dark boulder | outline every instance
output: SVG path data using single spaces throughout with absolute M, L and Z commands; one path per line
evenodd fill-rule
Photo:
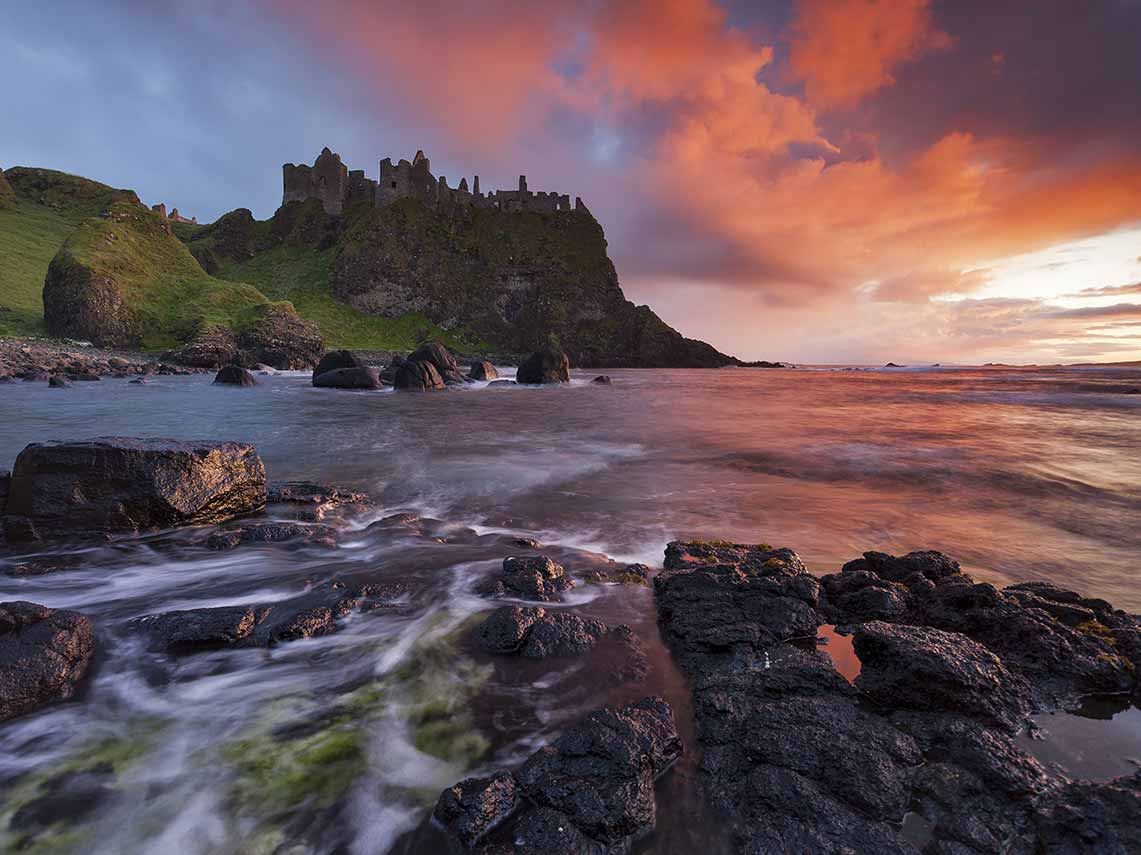
M 612 378 L 606 375 L 600 375 L 592 379 L 591 384 L 607 385 L 612 385 Z
M 517 596 L 535 600 L 548 601 L 558 599 L 561 593 L 574 586 L 574 582 L 565 572 L 564 568 L 545 555 L 505 559 L 500 573 L 484 587 L 484 593 L 502 596 Z
M 408 357 L 408 361 L 431 363 L 442 378 L 452 374 L 460 375 L 459 365 L 453 354 L 441 342 L 424 342 Z
M 510 773 L 501 771 L 490 777 L 467 779 L 444 790 L 438 800 L 433 816 L 449 834 L 466 847 L 472 847 L 490 832 L 509 818 L 518 805 L 518 795 L 516 781 Z
M 532 624 L 546 613 L 542 608 L 532 608 L 516 606 L 505 606 L 495 610 L 482 624 L 476 632 L 480 646 L 488 652 L 503 654 L 518 652 L 522 646 Z
M 1036 828 L 1039 848 L 1034 851 L 1053 855 L 1083 855 L 1090 852 L 1099 855 L 1134 855 L 1138 849 L 1138 831 L 1141 827 L 1141 770 L 1131 775 L 1104 782 L 1075 781 L 1067 783 L 1036 812 Z
M 435 366 L 430 362 L 423 362 L 410 359 L 404 362 L 398 369 L 395 376 L 394 385 L 396 389 L 405 390 L 424 391 L 441 389 L 445 388 L 445 383 Z
M 609 628 L 599 620 L 582 617 L 570 611 L 545 609 L 541 607 L 504 606 L 494 611 L 478 629 L 479 646 L 492 653 L 516 653 L 527 658 L 541 659 L 553 656 L 574 656 L 588 652 L 610 633 Z
M 855 685 L 873 700 L 887 707 L 946 711 L 984 718 L 1012 731 L 1021 725 L 1030 711 L 1030 687 L 1023 678 L 1008 671 L 997 657 L 983 646 L 960 634 L 923 627 L 897 625 L 875 621 L 859 625 L 854 634 L 854 648 L 862 666 Z
M 472 364 L 468 375 L 471 379 L 479 381 L 493 381 L 499 378 L 497 370 L 491 362 L 485 361 L 477 361 Z
M 237 337 L 228 327 L 221 325 L 210 325 L 201 328 L 190 341 L 176 349 L 165 352 L 162 356 L 163 360 L 187 366 L 210 369 L 217 369 L 232 363 L 238 358 L 238 346 Z
M 48 382 L 49 387 L 54 388 L 67 388 L 72 385 L 71 381 L 64 377 L 59 375 L 52 375 Z
M 397 354 L 392 356 L 391 360 L 387 366 L 381 371 L 380 375 L 383 381 L 391 385 L 395 384 L 396 375 L 407 360 L 402 356 Z
M 17 601 L 0 603 L 0 721 L 40 708 L 47 704 L 72 697 L 79 682 L 87 671 L 94 648 L 93 628 L 87 617 L 74 611 L 56 610 L 28 602 Z
M 824 609 L 832 623 L 846 623 L 870 620 L 899 620 L 906 614 L 908 607 L 908 587 L 901 583 L 889 581 L 867 570 L 856 570 L 823 576 L 820 580 L 827 599 Z
M 588 837 L 575 825 L 567 814 L 544 807 L 529 807 L 519 818 L 512 829 L 510 849 L 503 849 L 503 855 L 553 855 L 612 855 L 615 849 L 597 842 Z M 499 850 L 489 850 L 487 855 L 500 855 Z
M 40 533 L 85 534 L 144 530 L 192 524 L 216 523 L 264 508 L 266 498 L 264 465 L 253 446 L 230 442 L 182 442 L 173 440 L 105 437 L 82 441 L 34 443 L 23 449 L 13 469 L 7 514 L 27 518 Z
M 542 350 L 534 353 L 518 367 L 516 379 L 518 383 L 527 384 L 564 383 L 570 381 L 569 368 L 569 361 L 566 353 L 550 350 Z
M 258 381 L 248 370 L 237 365 L 227 365 L 220 370 L 215 377 L 213 383 L 217 385 L 231 385 L 243 387 L 258 386 Z
M 7 470 L 0 470 L 0 516 L 4 515 L 10 489 L 11 473 Z
M 379 389 L 384 385 L 376 368 L 366 367 L 355 367 L 339 368 L 324 372 L 314 377 L 312 381 L 312 386 L 324 388 L 359 389 Z
M 273 522 L 255 524 L 216 532 L 208 537 L 205 544 L 208 548 L 221 551 L 235 548 L 244 544 L 264 544 L 287 543 L 294 546 L 307 545 L 317 545 L 327 547 L 336 546 L 336 530 L 326 525 L 309 525 L 287 522 Z
M 561 812 L 584 834 L 608 846 L 621 849 L 652 830 L 657 822 L 653 782 L 681 755 L 682 748 L 670 706 L 659 698 L 647 698 L 621 708 L 603 708 L 567 730 L 551 745 L 533 753 L 516 775 L 520 790 L 533 805 Z
M 325 373 L 339 369 L 358 368 L 367 367 L 365 362 L 355 352 L 348 350 L 337 350 L 325 353 L 320 359 L 313 371 L 313 379 L 315 385 L 316 378 Z

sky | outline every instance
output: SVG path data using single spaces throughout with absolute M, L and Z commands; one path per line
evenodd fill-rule
M 58 168 L 126 188 L 207 222 L 239 206 L 268 218 L 280 203 L 282 162 L 311 162 L 325 145 L 374 178 L 382 157 L 409 157 L 421 147 L 450 184 L 479 173 L 483 190 L 513 186 L 526 173 L 530 188 L 580 195 L 603 225 L 624 291 L 683 332 L 743 358 L 823 363 L 1081 362 L 1141 359 L 1141 0 L 546 0 L 364 2 L 103 0 L 98 2 L 7 0 L 0 29 L 0 164 Z

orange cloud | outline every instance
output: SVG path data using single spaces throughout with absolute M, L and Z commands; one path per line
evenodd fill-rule
M 951 38 L 934 26 L 928 0 L 800 0 L 792 30 L 790 62 L 792 73 L 804 81 L 808 100 L 820 108 L 851 106 L 869 93 L 895 82 L 894 73 L 898 67 L 929 49 L 945 49 L 951 45 Z

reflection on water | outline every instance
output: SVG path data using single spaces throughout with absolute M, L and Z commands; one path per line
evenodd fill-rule
M 1133 610 L 1141 607 L 1136 558 L 1141 552 L 1141 396 L 1128 393 L 1141 371 L 992 369 L 915 372 L 723 371 L 615 371 L 613 387 L 591 386 L 583 376 L 567 388 L 469 388 L 425 395 L 314 390 L 301 374 L 267 377 L 253 390 L 212 387 L 209 376 L 158 378 L 143 387 L 112 379 L 51 391 L 43 383 L 0 386 L 0 467 L 29 442 L 110 434 L 241 440 L 257 445 L 272 479 L 304 478 L 368 490 L 382 503 L 332 553 L 250 547 L 219 554 L 189 544 L 203 533 L 191 532 L 90 547 L 58 559 L 65 569 L 37 576 L 46 559 L 10 557 L 0 596 L 83 610 L 98 626 L 101 655 L 83 700 L 0 726 L 0 837 L 8 833 L 13 811 L 62 773 L 89 772 L 112 792 L 86 820 L 89 833 L 62 852 L 272 851 L 286 840 L 305 840 L 306 852 L 438 852 L 424 818 L 441 788 L 467 775 L 516 764 L 589 708 L 660 692 L 675 706 L 686 744 L 693 745 L 688 690 L 658 638 L 649 587 L 581 584 L 567 605 L 611 623 L 629 623 L 644 642 L 652 665 L 646 684 L 599 688 L 589 668 L 491 658 L 471 644 L 470 629 L 489 603 L 473 594 L 476 582 L 516 549 L 517 536 L 540 538 L 550 554 L 580 576 L 607 556 L 660 566 L 663 545 L 680 536 L 790 545 L 818 573 L 831 572 L 864 550 L 942 549 L 996 583 L 1043 577 Z M 399 583 L 404 593 L 381 610 L 350 616 L 339 633 L 264 650 L 226 650 L 172 659 L 144 649 L 127 622 L 152 611 L 279 601 L 335 577 L 350 585 Z M 1124 758 L 1141 756 L 1139 712 L 1131 708 L 1105 722 L 1061 714 L 1040 719 L 1047 738 L 1031 745 L 1040 758 L 1097 778 L 1130 770 Z M 638 851 L 715 853 L 718 824 L 695 798 L 696 757 L 689 753 L 659 784 L 661 830 Z M 403 509 L 447 521 L 428 530 L 360 531 L 369 520 Z M 822 646 L 849 680 L 859 672 L 850 639 L 824 626 Z M 1112 727 L 1118 758 L 1094 749 L 1094 729 Z
M 853 639 L 851 635 L 838 633 L 835 626 L 827 624 L 819 627 L 816 642 L 817 648 L 828 654 L 832 661 L 835 668 L 849 683 L 853 683 L 860 673 L 861 663 L 854 649 Z
M 1105 780 L 1132 773 L 1141 767 L 1141 709 L 1131 705 L 1128 699 L 1116 698 L 1089 699 L 1082 708 L 1073 712 L 1060 712 L 1040 714 L 1032 717 L 1039 730 L 1035 735 L 1024 735 L 1019 738 L 1021 746 L 1048 767 L 1055 767 L 1074 779 Z

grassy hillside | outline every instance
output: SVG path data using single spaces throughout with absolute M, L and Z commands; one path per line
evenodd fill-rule
M 449 346 L 466 352 L 485 349 L 478 341 L 461 333 L 443 330 L 420 315 L 410 313 L 394 319 L 368 315 L 335 300 L 332 295 L 329 283 L 333 251 L 281 245 L 257 254 L 254 258 L 224 266 L 217 272 L 221 278 L 251 283 L 270 300 L 288 300 L 302 317 L 317 324 L 328 348 L 395 350 L 411 350 L 427 338 L 441 340 Z
M 51 170 L 17 167 L 5 171 L 2 176 L 15 195 L 5 204 L 0 204 L 0 336 L 33 336 L 46 334 L 43 317 L 42 290 L 48 265 L 68 237 L 84 219 L 98 214 L 114 201 L 136 199 L 135 194 L 128 190 L 118 190 L 90 180 Z
M 57 288 L 67 304 L 72 293 L 88 293 L 100 283 L 112 282 L 126 310 L 122 323 L 133 327 L 138 342 L 145 350 L 172 347 L 190 338 L 201 325 L 222 324 L 240 331 L 258 317 L 269 300 L 252 285 L 218 279 L 205 273 L 181 241 L 174 236 L 166 222 L 158 215 L 130 202 L 116 202 L 102 215 L 84 220 L 71 234 L 51 264 L 45 293 Z M 49 329 L 56 327 L 48 314 Z

